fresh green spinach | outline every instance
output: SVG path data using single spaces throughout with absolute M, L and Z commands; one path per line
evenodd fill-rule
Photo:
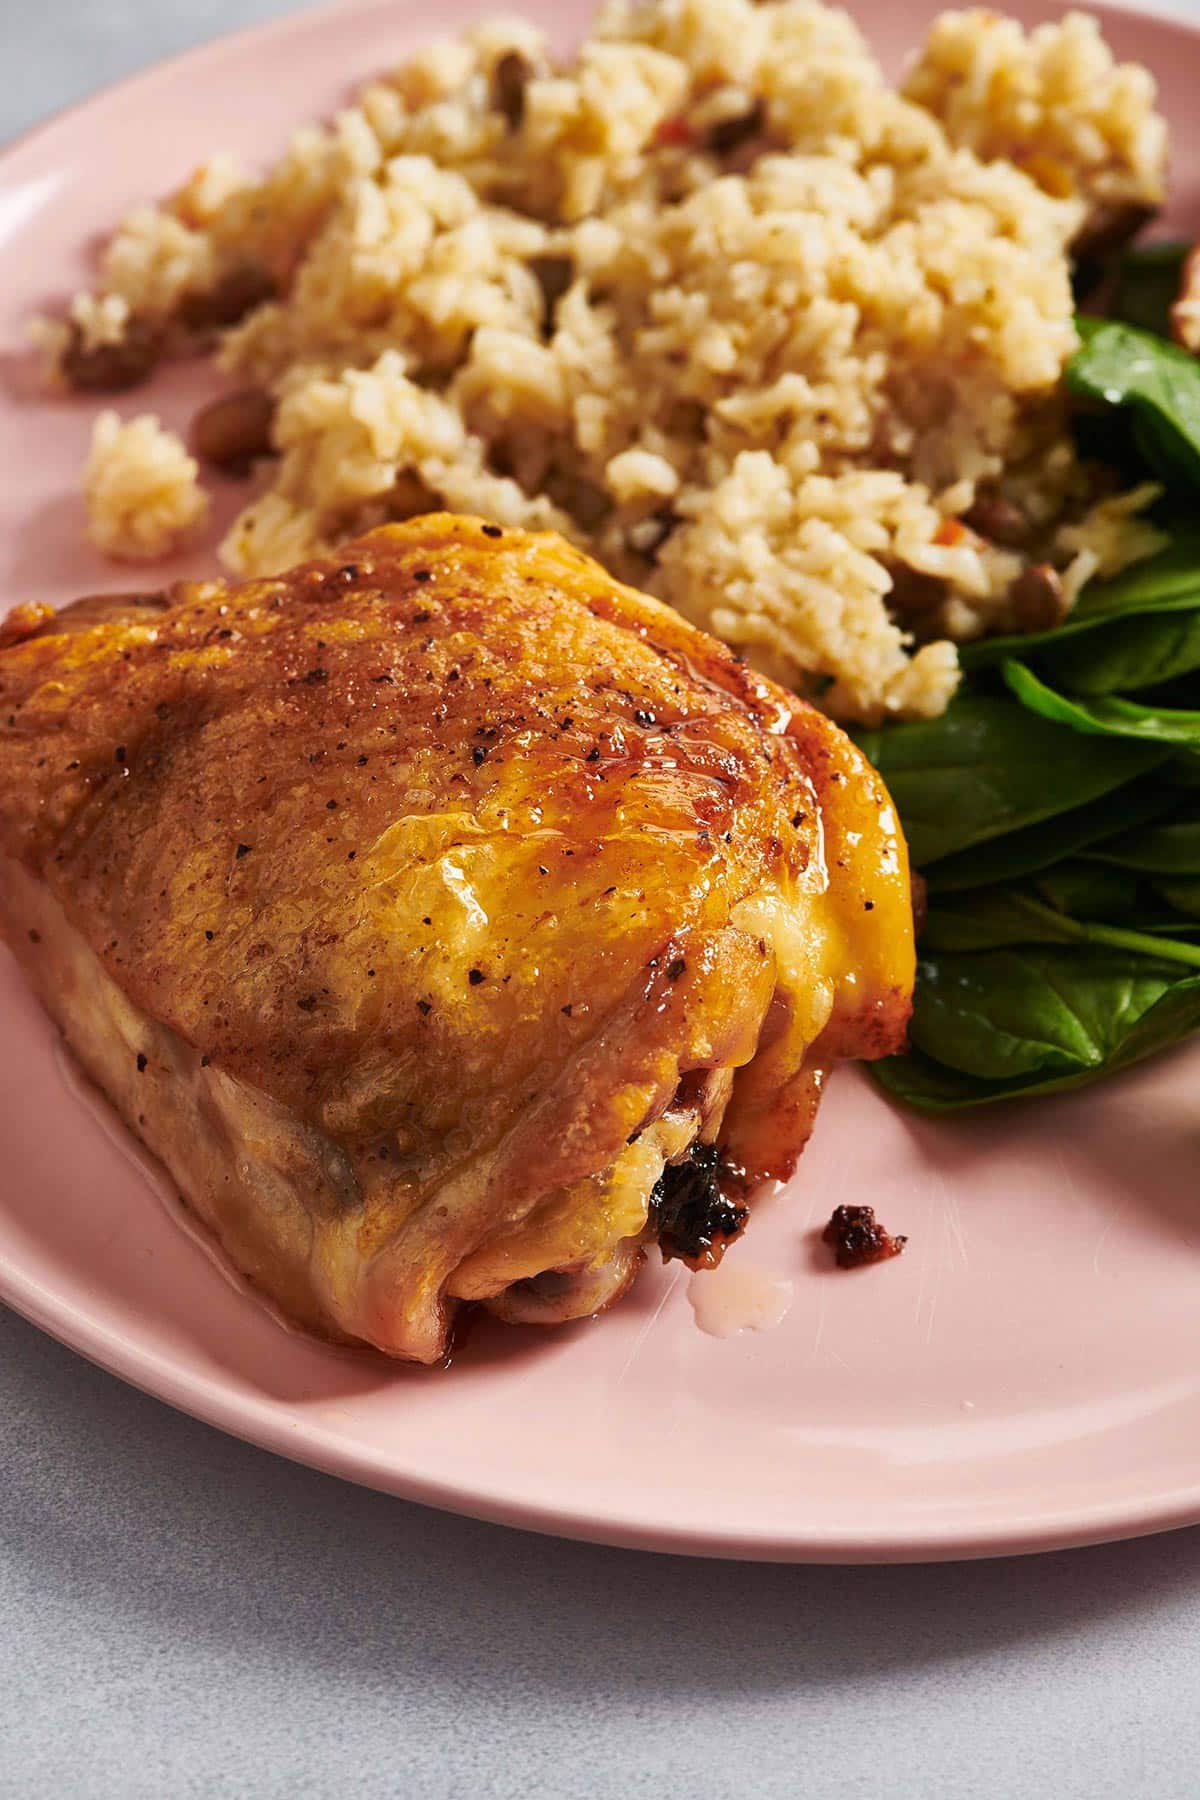
M 1033 895 L 1014 888 L 999 888 L 973 893 L 931 908 L 921 941 L 923 952 L 956 952 L 995 949 L 1021 944 L 1052 943 L 1096 944 L 1175 962 L 1200 970 L 1200 949 L 1188 942 L 1173 943 L 1168 937 L 1072 916 L 1057 910 Z
M 1082 346 L 1067 366 L 1065 380 L 1068 391 L 1077 398 L 1105 409 L 1122 408 L 1131 420 L 1133 441 L 1149 471 L 1170 484 L 1193 490 L 1200 485 L 1200 362 L 1184 350 L 1149 333 L 1119 322 L 1082 318 L 1077 321 Z
M 1200 879 L 1165 882 L 1153 881 L 1151 885 L 1156 893 L 1171 906 L 1191 921 L 1200 921 Z
M 874 1065 L 875 1078 L 886 1091 L 918 1110 L 937 1113 L 971 1108 L 994 1102 L 1030 1098 L 1073 1089 L 1123 1069 L 1174 1044 L 1200 1028 L 1200 975 L 1171 980 L 1164 967 L 1149 977 L 1137 959 L 1098 970 L 1095 953 L 1065 949 L 1043 952 L 1035 967 L 1026 961 L 1022 986 L 1028 1014 L 1027 1027 L 1034 1033 L 1026 1053 L 1024 1071 L 996 1077 L 970 1073 L 919 1048 Z M 1038 1016 L 1049 1006 L 1057 1006 L 1060 992 L 1072 997 L 1079 988 L 1087 988 L 1092 1019 L 1108 1017 L 1109 1031 L 1091 1039 L 1091 1054 L 1071 1065 L 1071 1056 L 1053 1045 L 1053 1029 Z M 988 991 L 1006 987 L 1006 971 L 994 961 L 989 969 L 977 972 L 970 997 L 987 1023 Z M 1005 1029 L 1020 1042 L 1020 1019 L 1009 1016 L 996 1030 L 1002 1044 Z M 1038 1044 L 1058 1052 L 1039 1061 Z M 919 985 L 917 1011 L 923 1011 L 924 982 Z M 995 959 L 1010 953 L 993 952 L 984 954 Z M 1089 1041 L 1085 1029 L 1076 1043 Z M 1069 1017 L 1073 1002 L 1063 1004 Z
M 1200 527 L 1191 522 L 1200 488 L 1200 363 L 1135 326 L 1164 323 L 1182 258 L 1161 246 L 1141 259 L 1126 258 L 1115 291 L 1132 324 L 1080 320 L 1081 347 L 1068 372 L 1067 389 L 1097 416 L 1098 443 L 1115 451 L 1134 480 L 1154 476 L 1172 488 L 1166 549 L 1110 580 L 1089 583 L 1068 620 L 1049 632 L 981 641 L 962 649 L 965 691 L 940 720 L 860 734 L 860 741 L 888 781 L 928 888 L 909 1052 L 876 1065 L 877 1079 L 889 1094 L 931 1112 L 1057 1092 L 1097 1080 L 1200 1029 Z
M 930 866 L 925 877 L 931 895 L 960 891 L 1039 874 L 1078 852 L 1147 823 L 1171 809 L 1178 797 L 1145 779 L 1134 779 L 1088 804 L 1033 825 L 1017 829 L 944 858 Z
M 1108 312 L 1111 317 L 1144 331 L 1167 337 L 1170 330 L 1170 311 L 1180 288 L 1184 263 L 1191 247 L 1185 242 L 1161 242 L 1126 252 L 1117 265 Z
M 1169 877 L 1200 877 L 1200 819 L 1182 818 L 1119 836 L 1104 844 L 1092 846 L 1085 854 L 1090 859 L 1128 870 Z
M 967 695 L 955 700 L 940 718 L 855 733 L 857 741 L 884 777 L 904 823 L 913 860 L 921 868 L 968 847 L 1092 802 L 1153 767 L 1163 756 L 1160 746 L 1123 741 L 1091 742 L 1075 730 L 1039 718 L 999 695 Z
M 921 985 L 913 1015 L 912 1044 L 921 1054 L 979 1079 L 999 1082 L 1032 1075 L 1051 1078 L 1094 1071 L 1112 1063 L 1146 1015 L 1182 981 L 1174 964 L 1118 949 L 1057 945 L 1027 945 L 968 954 L 947 954 L 921 962 Z M 1194 989 L 1195 1018 L 1200 1021 L 1200 974 L 1181 978 Z
M 1137 919 L 1140 928 L 1144 929 L 1143 882 L 1137 874 L 1101 864 L 1068 858 L 1036 874 L 1031 884 L 1037 894 L 1056 910 L 1078 918 L 1123 922 Z
M 1107 581 L 1088 584 L 1064 624 L 1038 634 L 1013 634 L 977 640 L 960 648 L 960 662 L 969 673 L 998 665 L 1012 655 L 1035 660 L 1042 652 L 1090 634 L 1132 614 L 1168 614 L 1200 610 L 1200 530 L 1187 526 L 1173 529 L 1171 543 L 1164 550 Z
M 1171 787 L 1187 791 L 1200 788 L 1200 753 L 1184 753 L 1162 766 L 1161 778 Z
M 911 1052 L 876 1065 L 876 1076 L 885 1090 L 922 1111 L 941 1112 L 1065 1091 L 1129 1066 L 1173 1044 L 1200 1026 L 1200 976 L 1180 976 L 1146 959 L 1062 947 L 985 953 L 941 960 L 919 989 Z
M 1023 661 L 1034 662 L 1040 674 L 1058 688 L 1083 696 L 1129 693 L 1163 684 L 1200 670 L 1200 602 L 1193 611 L 1117 618 L 1100 631 L 1042 650 L 1032 645 Z
M 1078 733 L 1200 749 L 1200 711 L 1148 705 L 1109 695 L 1090 698 L 1060 694 L 1039 679 L 1029 667 L 1011 658 L 1002 665 L 1005 682 L 1025 707 L 1047 719 L 1073 727 Z

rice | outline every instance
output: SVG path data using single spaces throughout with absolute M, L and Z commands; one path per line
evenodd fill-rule
M 988 160 L 1007 159 L 1022 167 L 1050 192 L 1085 193 L 1093 214 L 1114 207 L 1156 205 L 1163 199 L 1161 181 L 1166 159 L 1166 123 L 1155 111 L 1156 87 L 1148 71 L 1135 65 L 1115 66 L 1093 19 L 1071 13 L 1057 25 L 1042 25 L 1026 36 L 1015 22 L 988 12 L 946 13 L 936 21 L 922 56 L 905 85 L 904 93 L 942 121 L 953 140 Z
M 88 539 L 102 552 L 118 560 L 155 560 L 168 554 L 205 515 L 210 501 L 198 482 L 198 465 L 175 435 L 163 429 L 154 415 L 143 414 L 123 424 L 115 411 L 104 411 L 96 418 L 84 479 Z
M 204 344 L 229 380 L 270 390 L 274 456 L 220 550 L 232 571 L 267 575 L 374 523 L 443 505 L 564 534 L 845 719 L 936 716 L 959 679 L 954 639 L 1014 624 L 1012 588 L 1033 563 L 1058 568 L 1070 599 L 1089 573 L 1114 570 L 1159 542 L 1139 513 L 1149 495 L 1097 502 L 1068 439 L 1059 377 L 1073 348 L 1071 248 L 1161 200 L 1166 137 L 1146 71 L 1115 65 L 1094 23 L 1077 13 L 1031 32 L 983 10 L 940 17 L 900 92 L 889 87 L 851 20 L 810 0 L 612 0 L 570 66 L 554 68 L 539 35 L 522 21 L 490 22 L 374 83 L 329 128 L 306 127 L 261 180 L 215 158 L 161 208 L 140 208 L 107 245 L 95 295 L 81 297 L 54 350 L 135 325 L 165 353 Z M 172 461 L 179 518 L 196 511 L 195 477 L 158 437 L 113 438 L 92 452 L 92 537 L 112 554 L 141 554 L 162 532 L 127 503 L 138 444 L 161 471 Z M 249 268 L 254 304 L 202 331 L 196 300 L 224 294 Z M 1021 545 L 990 538 L 977 519 L 997 495 L 1019 509 L 1029 528 Z

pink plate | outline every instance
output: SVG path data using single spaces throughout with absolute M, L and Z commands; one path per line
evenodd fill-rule
M 0 969 L 0 1296 L 45 1329 L 117 1374 L 214 1424 L 299 1460 L 409 1498 L 538 1529 L 636 1546 L 758 1558 L 877 1560 L 981 1555 L 1101 1540 L 1200 1520 L 1200 1217 L 1196 1050 L 1180 1051 L 1097 1092 L 954 1124 L 925 1123 L 890 1109 L 854 1071 L 835 1079 L 798 1182 L 764 1206 L 735 1258 L 793 1283 L 792 1307 L 777 1329 L 717 1340 L 697 1330 L 679 1269 L 650 1268 L 629 1300 L 604 1319 L 547 1335 L 480 1325 L 449 1372 L 425 1373 L 294 1335 L 228 1282 L 157 1197 L 115 1129 L 69 1085 L 50 1030 L 6 961 Z M 204 50 L 126 84 L 38 131 L 0 158 L 0 593 L 6 603 L 130 585 L 82 548 L 76 481 L 93 407 L 34 395 L 21 351 L 26 314 L 83 282 L 88 240 L 130 204 L 172 184 L 218 144 L 259 160 L 299 120 L 335 106 L 356 83 L 430 34 L 469 22 L 482 0 L 442 0 L 437 8 L 376 1 L 309 15 Z M 1200 196 L 1200 54 L 1195 30 L 1111 11 L 1105 18 L 1117 50 L 1155 69 L 1175 131 L 1177 223 Z M 838 1200 L 870 1200 L 888 1226 L 911 1237 L 901 1260 L 850 1275 L 831 1272 L 815 1228 Z M 926 0 L 904 7 L 863 0 L 859 13 L 893 65 L 922 30 Z M 149 401 L 173 424 L 188 418 L 201 378 L 194 372 L 157 384 Z M 587 0 L 526 0 L 565 40 L 585 23 Z

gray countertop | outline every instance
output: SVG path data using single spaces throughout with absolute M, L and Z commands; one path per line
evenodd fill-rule
M 224 1437 L 125 1387 L 0 1310 L 0 1796 L 280 1795 L 567 1796 L 964 1796 L 1171 1800 L 1200 1790 L 1200 1531 L 1049 1558 L 935 1568 L 835 1570 L 713 1564 L 566 1544 L 443 1516 L 341 1484 Z M 0 140 L 107 79 L 218 31 L 287 10 L 278 0 L 0 0 Z M 17 1072 L 8 1070 L 1 1103 L 14 1104 Z

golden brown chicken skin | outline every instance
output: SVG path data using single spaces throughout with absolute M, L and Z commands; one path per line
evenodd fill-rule
M 886 791 L 841 731 L 660 604 L 622 587 L 566 543 L 447 514 L 383 529 L 274 581 L 180 586 L 160 598 L 89 600 L 60 615 L 20 608 L 0 637 L 0 916 L 6 938 L 78 1056 L 247 1277 L 308 1328 L 426 1362 L 442 1356 L 456 1303 L 481 1300 L 507 1319 L 552 1321 L 598 1311 L 622 1291 L 655 1238 L 694 1263 L 712 1262 L 741 1223 L 743 1191 L 790 1172 L 811 1126 L 821 1072 L 838 1057 L 884 1055 L 902 1041 L 910 1004 L 913 957 L 907 854 Z

